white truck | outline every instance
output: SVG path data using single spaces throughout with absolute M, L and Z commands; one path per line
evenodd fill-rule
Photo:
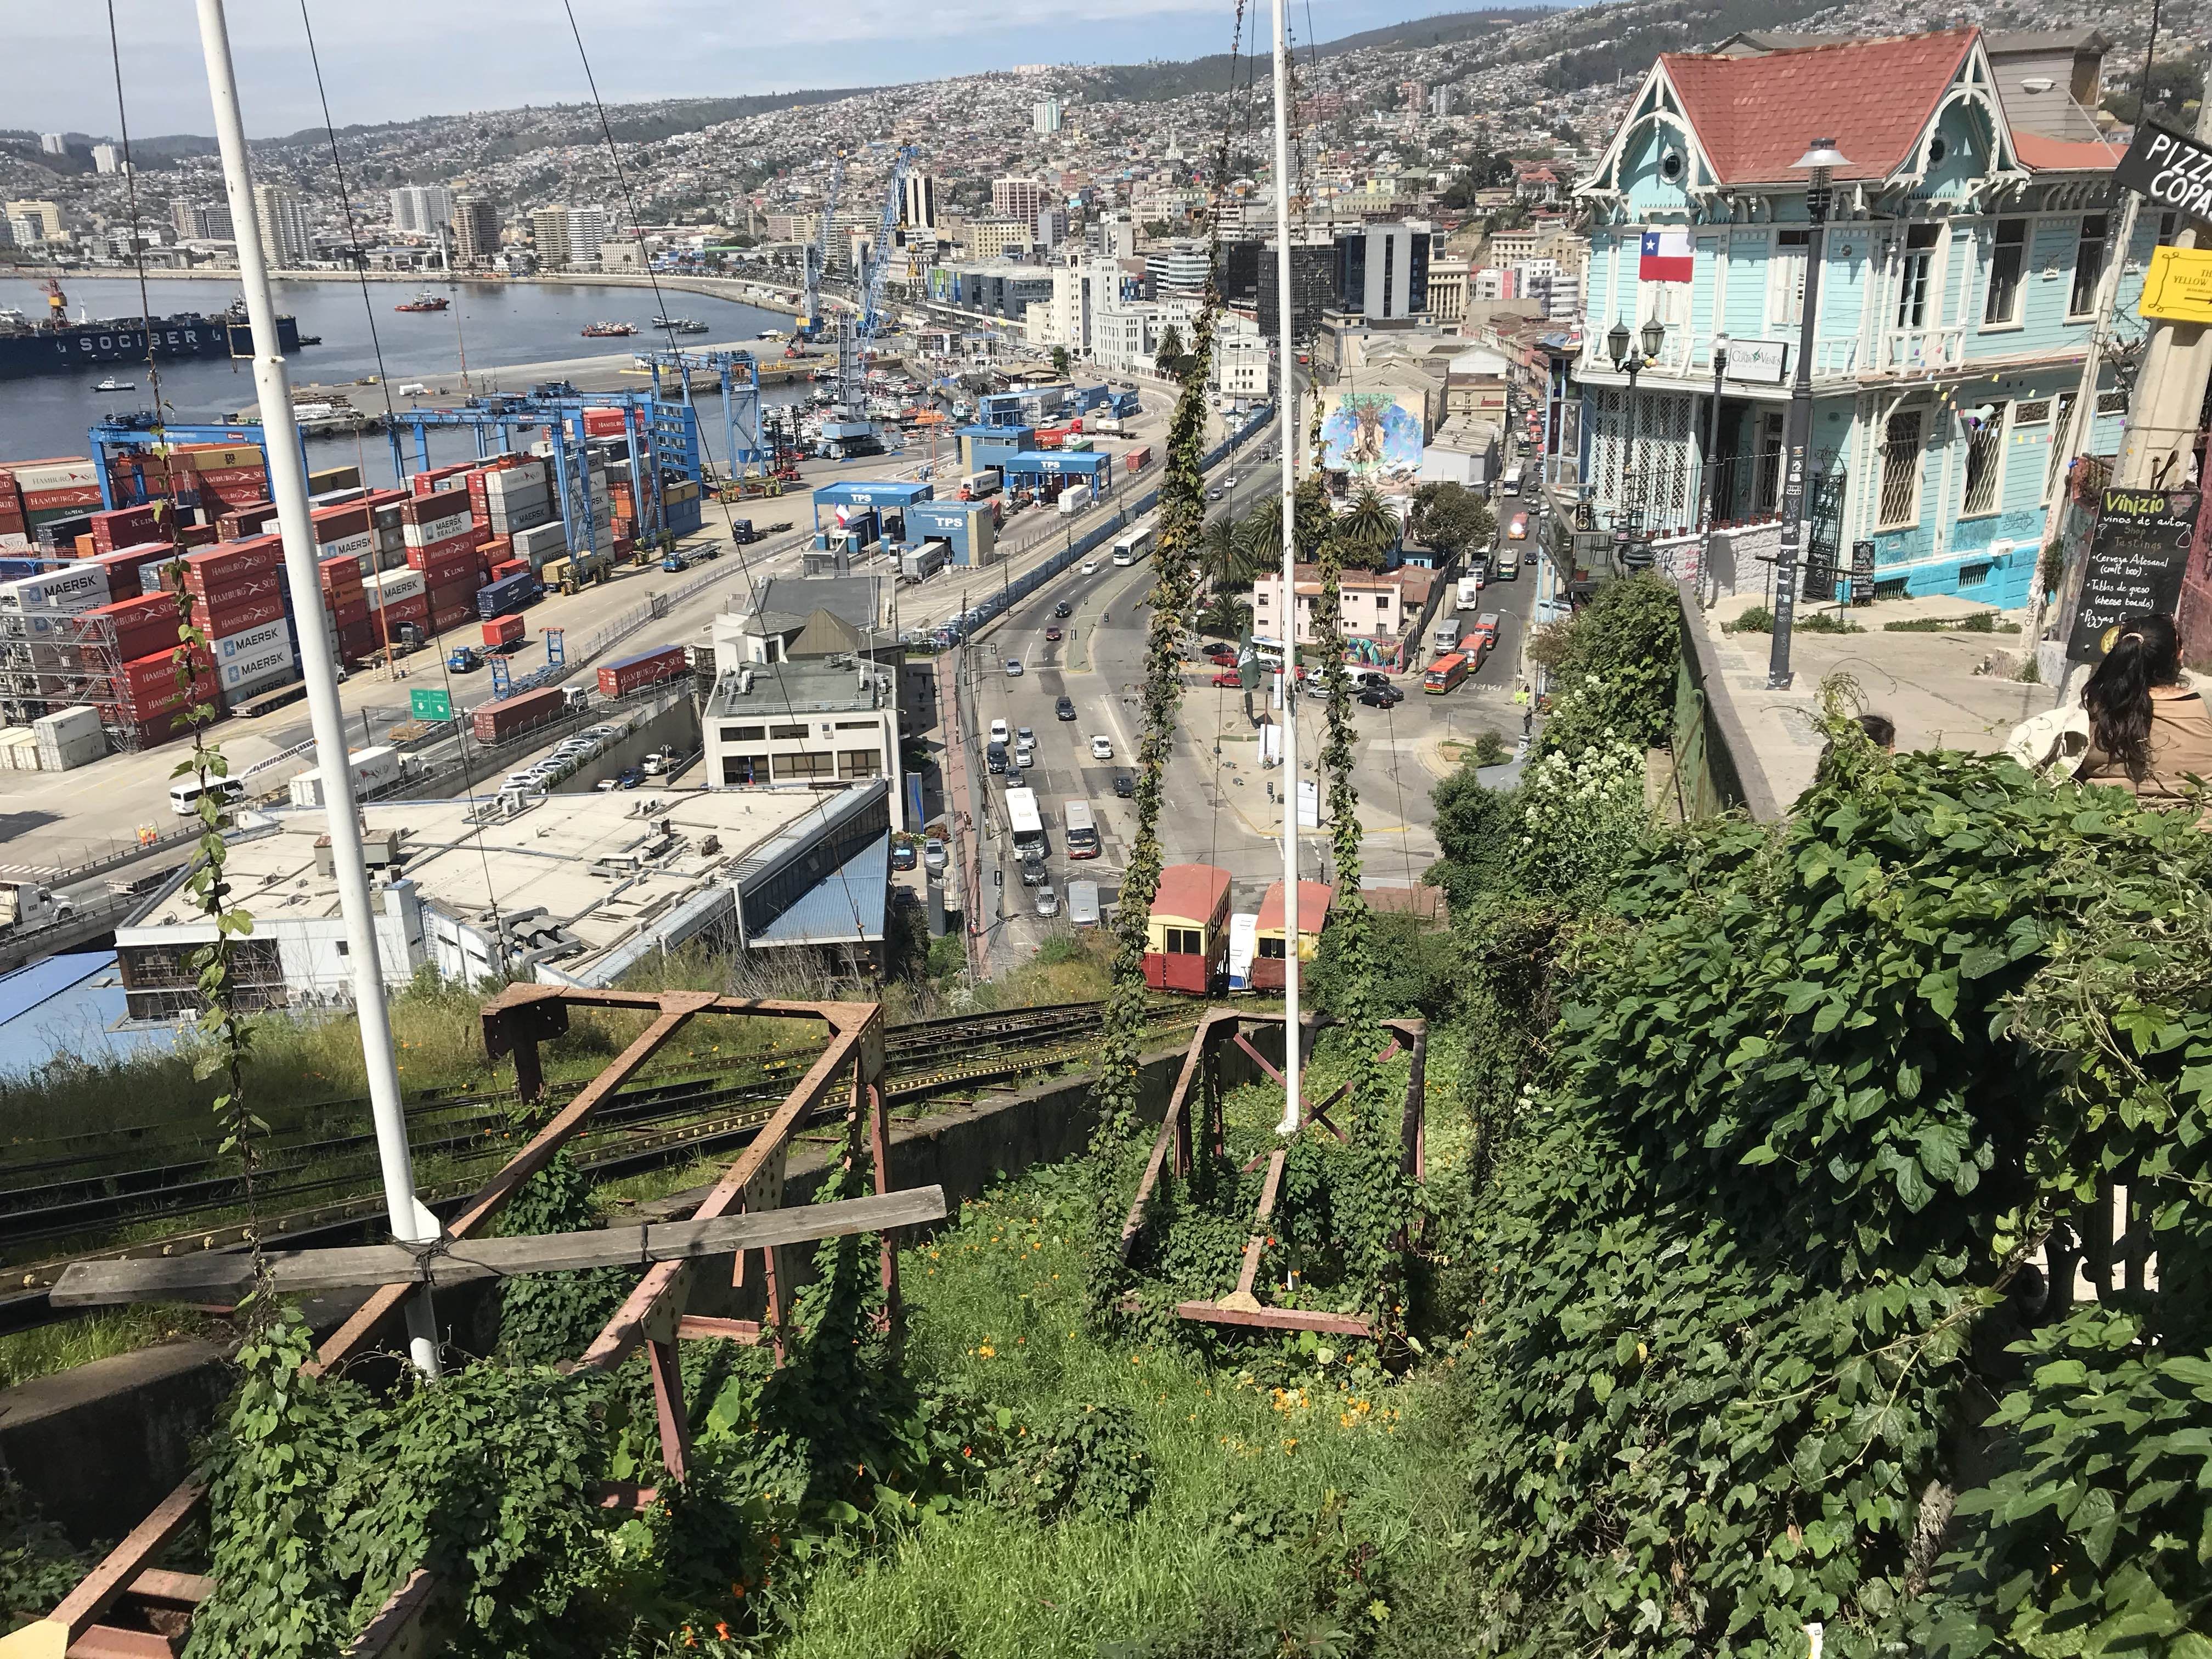
M 1481 580 L 1474 575 L 1461 575 L 1457 580 L 1455 593 L 1455 610 L 1462 611 L 1478 610 L 1480 605 Z
M 399 751 L 388 745 L 380 745 L 348 754 L 356 799 L 374 794 L 398 781 L 405 769 Z M 295 807 L 318 808 L 325 805 L 322 774 L 319 766 L 296 774 L 289 782 L 289 799 Z
M 0 882 L 0 938 L 31 932 L 70 920 L 76 911 L 73 902 L 32 882 Z

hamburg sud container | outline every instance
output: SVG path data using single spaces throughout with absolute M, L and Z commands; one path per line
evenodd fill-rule
M 611 698 L 623 696 L 658 682 L 679 677 L 688 672 L 688 659 L 683 646 L 668 646 L 603 665 L 598 671 L 598 685 L 601 696 Z
M 561 687 L 547 687 L 506 699 L 483 704 L 471 711 L 471 729 L 477 743 L 498 744 L 558 717 L 567 708 L 566 694 Z

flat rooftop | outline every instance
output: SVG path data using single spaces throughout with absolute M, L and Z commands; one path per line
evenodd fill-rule
M 872 665 L 865 675 L 857 663 L 805 659 L 748 665 L 750 690 L 740 690 L 744 681 L 738 670 L 720 673 L 704 716 L 708 720 L 737 717 L 750 713 L 765 715 L 878 712 L 896 708 L 896 669 L 885 665 Z
M 471 823 L 471 805 L 465 800 L 414 800 L 366 806 L 362 812 L 369 836 L 398 831 L 402 873 L 428 905 L 467 925 L 489 927 L 494 916 L 536 908 L 585 948 L 559 965 L 572 974 L 663 921 L 672 909 L 714 885 L 733 881 L 747 857 L 823 803 L 822 793 L 796 788 L 735 791 L 626 791 L 546 797 L 514 817 Z M 326 833 L 327 819 L 320 809 L 275 809 L 245 819 L 268 830 L 233 842 L 225 866 L 233 903 L 262 921 L 336 919 L 340 915 L 334 877 L 318 872 L 316 842 Z M 206 926 L 189 892 L 179 887 L 137 924 L 136 928 Z

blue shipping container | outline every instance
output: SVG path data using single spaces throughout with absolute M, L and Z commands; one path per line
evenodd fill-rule
M 484 586 L 477 593 L 477 607 L 480 618 L 489 619 L 520 609 L 539 598 L 542 589 L 536 577 L 527 573 L 520 573 Z

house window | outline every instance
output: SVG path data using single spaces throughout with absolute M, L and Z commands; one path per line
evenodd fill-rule
M 1958 586 L 1963 588 L 1987 584 L 1993 566 L 1990 562 L 1962 566 L 1959 573 Z
M 1257 955 L 1261 959 L 1285 960 L 1285 940 L 1280 938 L 1261 938 L 1256 941 Z
M 1941 228 L 1931 224 L 1909 226 L 1899 278 L 1895 325 L 1901 329 L 1918 329 L 1923 326 L 1935 252 Z
M 829 780 L 834 776 L 835 759 L 832 754 L 823 751 L 781 754 L 774 757 L 775 777 L 778 781 L 794 781 Z
M 1768 316 L 1770 327 L 1802 325 L 1809 238 L 1809 231 L 1784 229 L 1776 232 L 1773 252 L 1769 269 Z
M 879 722 L 871 720 L 858 720 L 836 721 L 836 729 L 839 731 L 872 730 L 878 727 Z
M 769 734 L 773 740 L 802 740 L 809 735 L 807 726 L 803 723 L 773 726 Z
M 2069 317 L 2086 316 L 2094 311 L 2106 258 L 2107 216 L 2104 215 L 2087 215 L 2081 221 L 2069 309 Z
M 873 748 L 838 751 L 838 776 L 845 780 L 865 780 L 878 775 L 880 763 L 880 752 Z
M 1923 411 L 1911 410 L 1893 414 L 1887 423 L 1881 460 L 1881 475 L 1877 529 L 1893 529 L 1909 526 L 1917 521 L 1923 422 Z
M 2071 457 L 2069 453 L 2069 428 L 2077 393 L 2063 392 L 2057 397 L 2051 440 L 2045 478 L 2041 500 L 2047 504 L 2065 477 Z
M 1970 428 L 1966 462 L 1962 514 L 1969 515 L 1994 512 L 1998 505 L 2005 428 L 2005 404 L 1994 404 L 1993 412 L 1976 428 Z
M 770 775 L 769 757 L 765 755 L 725 755 L 721 760 L 721 781 L 725 787 L 747 787 L 768 781 Z
M 1996 225 L 1983 320 L 1985 325 L 2008 325 L 2018 323 L 2028 222 L 2026 219 L 2001 219 Z
M 1169 927 L 1164 929 L 1165 955 L 1204 955 L 1203 933 L 1198 929 Z
M 764 727 L 757 726 L 725 726 L 720 729 L 720 740 L 725 743 L 752 742 L 761 740 L 764 734 Z

